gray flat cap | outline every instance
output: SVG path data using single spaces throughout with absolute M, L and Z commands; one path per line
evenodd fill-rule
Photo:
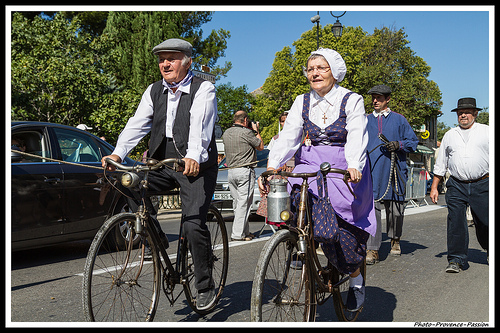
M 162 52 L 181 52 L 188 56 L 189 57 L 191 57 L 192 51 L 192 45 L 188 42 L 184 40 L 175 38 L 171 38 L 164 41 L 153 48 L 152 52 L 156 55 Z
M 391 88 L 385 85 L 381 84 L 382 85 L 377 85 L 371 88 L 368 92 L 368 94 L 373 94 L 386 95 L 390 95 L 392 91 L 391 92 Z

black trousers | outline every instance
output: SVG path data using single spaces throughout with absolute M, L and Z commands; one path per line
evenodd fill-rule
M 447 243 L 448 253 L 447 257 L 449 262 L 453 261 L 463 265 L 467 264 L 467 260 L 469 237 L 466 213 L 467 205 L 470 206 L 475 226 L 477 239 L 480 245 L 483 249 L 488 250 L 489 222 L 489 178 L 472 183 L 466 183 L 460 182 L 451 177 L 447 180 L 447 191 L 445 197 L 448 209 L 447 226 Z
M 167 167 L 149 173 L 149 182 L 148 195 L 161 194 L 180 187 L 180 192 L 182 215 L 182 234 L 188 241 L 195 268 L 195 287 L 199 290 L 207 289 L 212 286 L 211 248 L 210 235 L 209 231 L 206 225 L 206 220 L 209 207 L 215 188 L 218 170 L 216 164 L 205 169 L 197 177 L 186 176 Z M 129 200 L 129 204 L 134 212 L 137 208 L 137 200 Z M 137 197 L 139 193 L 135 192 L 133 196 Z M 150 203 L 148 203 L 148 210 L 151 209 Z M 161 228 L 157 222 L 156 224 L 157 228 Z

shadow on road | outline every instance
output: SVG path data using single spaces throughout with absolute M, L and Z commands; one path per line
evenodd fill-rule
M 228 320 L 228 318 L 235 314 L 243 312 L 249 313 L 250 309 L 251 292 L 252 286 L 252 281 L 245 281 L 243 282 L 238 282 L 231 284 L 225 286 L 222 297 L 217 307 L 214 312 L 204 317 L 197 314 L 190 309 L 185 300 L 183 301 L 186 306 L 182 309 L 175 312 L 176 315 L 185 316 L 181 321 L 195 322 L 196 321 L 203 321 L 224 322 Z M 246 318 L 241 318 L 242 321 L 250 321 L 250 317 Z

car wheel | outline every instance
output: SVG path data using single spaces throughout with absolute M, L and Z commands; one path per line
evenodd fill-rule
M 134 237 L 133 242 L 135 246 L 140 241 L 140 237 L 135 233 L 131 236 L 131 230 L 127 224 L 123 223 L 116 226 L 115 232 L 110 234 L 114 236 L 114 242 L 121 248 L 125 246 L 128 242 L 131 237 Z M 128 204 L 125 200 L 121 199 L 115 209 L 115 214 L 125 212 L 129 212 L 131 211 Z

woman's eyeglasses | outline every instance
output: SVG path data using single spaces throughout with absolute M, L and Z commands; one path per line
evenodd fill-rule
M 305 70 L 308 75 L 313 73 L 316 69 L 319 73 L 324 73 L 328 72 L 329 69 L 330 71 L 330 67 L 310 67 L 312 68 L 308 68 Z

